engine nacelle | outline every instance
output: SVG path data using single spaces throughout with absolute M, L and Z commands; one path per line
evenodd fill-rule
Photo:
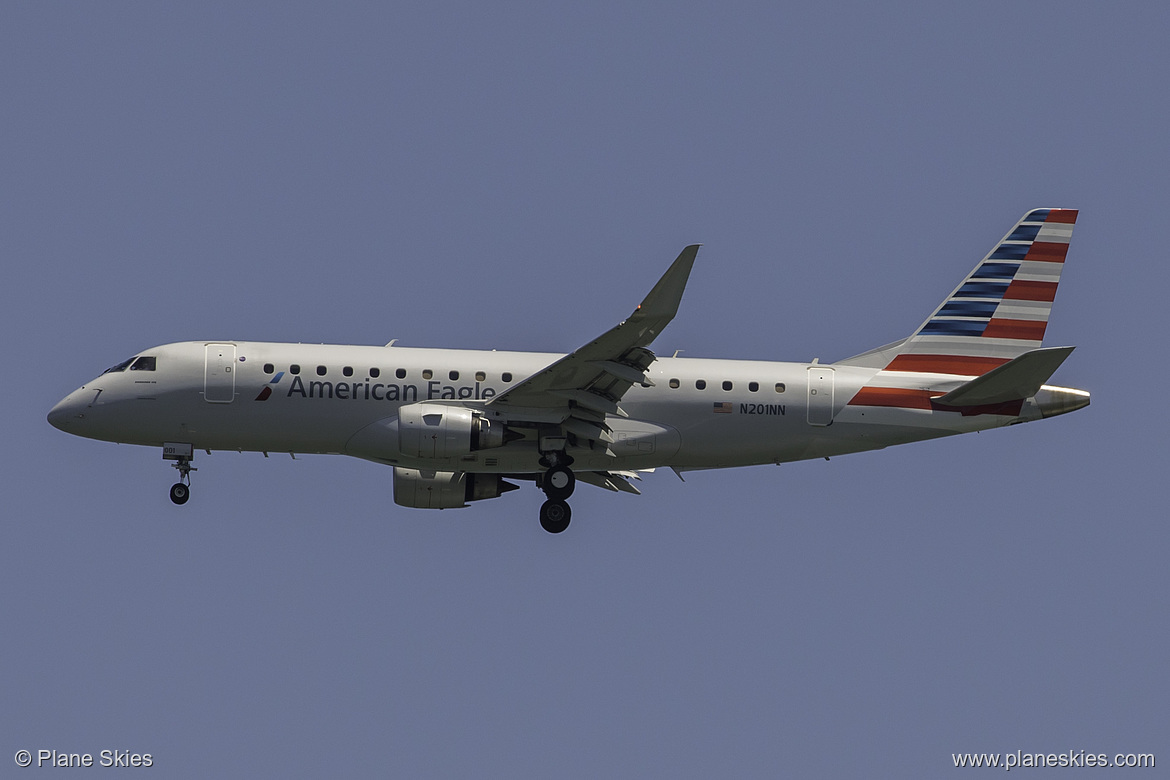
M 502 493 L 517 489 L 518 486 L 504 481 L 496 474 L 469 474 L 462 472 L 428 471 L 395 467 L 393 489 L 395 503 L 405 507 L 437 509 L 466 507 L 467 502 L 499 497 Z
M 431 458 L 461 457 L 475 451 L 503 446 L 508 440 L 506 428 L 502 423 L 491 421 L 480 412 L 469 408 L 440 404 L 416 403 L 402 406 L 399 410 L 398 423 L 399 447 L 402 453 L 410 457 Z

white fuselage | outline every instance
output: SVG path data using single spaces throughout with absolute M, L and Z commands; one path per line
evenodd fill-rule
M 832 364 L 660 358 L 648 348 L 676 314 L 700 246 L 686 246 L 629 317 L 567 355 L 539 353 L 244 342 L 188 342 L 160 346 L 119 364 L 62 400 L 48 415 L 51 425 L 83 437 L 158 447 L 181 475 L 170 494 L 175 505 L 187 502 L 195 449 L 342 454 L 393 466 L 394 501 L 401 506 L 429 509 L 459 508 L 518 488 L 503 478 L 532 480 L 548 497 L 540 509 L 541 526 L 560 534 L 570 523 L 569 499 L 578 481 L 613 491 L 639 492 L 629 481 L 645 470 L 668 466 L 678 471 L 746 466 L 826 457 L 1039 419 L 1087 407 L 1089 393 L 1044 385 L 1074 348 L 1042 345 L 1077 213 L 1074 209 L 1028 210 L 911 336 Z
M 155 358 L 153 371 L 128 368 L 107 372 L 67 396 L 49 414 L 50 423 L 70 433 L 95 439 L 158 447 L 167 442 L 188 442 L 196 449 L 346 454 L 398 466 L 489 473 L 541 473 L 536 426 L 521 424 L 516 429 L 533 428 L 524 438 L 457 458 L 427 459 L 405 457 L 378 430 L 378 422 L 397 417 L 401 405 L 424 401 L 454 402 L 475 408 L 563 356 L 541 353 L 222 341 L 167 344 L 140 354 Z M 683 470 L 746 466 L 830 456 L 1038 419 L 1043 411 L 1030 398 L 1016 414 L 992 413 L 968 415 L 948 411 L 849 405 L 849 401 L 879 373 L 878 369 L 841 365 L 659 357 L 646 372 L 654 386 L 633 385 L 620 402 L 625 415 L 606 416 L 614 440 L 608 451 L 569 448 L 577 470 L 631 470 L 670 466 Z M 917 387 L 945 392 L 964 380 L 953 375 L 916 374 Z

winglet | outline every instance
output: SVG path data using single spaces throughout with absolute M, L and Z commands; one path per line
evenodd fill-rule
M 673 319 L 676 314 L 700 245 L 696 244 L 685 247 L 680 254 L 637 308 L 628 321 L 635 321 L 644 326 L 647 330 L 656 335 Z

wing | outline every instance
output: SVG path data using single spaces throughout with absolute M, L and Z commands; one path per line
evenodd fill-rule
M 560 425 L 564 432 L 591 446 L 603 448 L 612 441 L 605 420 L 606 413 L 627 416 L 620 406 L 621 399 L 633 384 L 652 385 L 645 373 L 656 357 L 647 347 L 675 316 L 699 247 L 694 245 L 685 248 L 631 316 L 594 340 L 491 399 L 485 407 L 498 416 L 514 422 L 530 422 Z

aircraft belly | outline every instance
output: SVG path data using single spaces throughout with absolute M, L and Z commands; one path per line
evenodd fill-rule
M 853 393 L 846 390 L 830 425 L 812 425 L 807 422 L 804 405 L 793 405 L 780 411 L 736 402 L 729 411 L 703 406 L 684 418 L 677 417 L 670 422 L 680 431 L 681 445 L 675 457 L 665 461 L 664 465 L 699 468 L 719 468 L 795 461 L 879 449 L 889 446 L 996 427 L 1014 422 L 1016 418 L 993 415 L 965 416 L 959 413 L 914 409 L 889 409 L 850 406 L 846 403 Z
M 190 442 L 198 449 L 290 452 L 309 453 L 343 453 L 345 444 L 353 431 L 368 423 L 369 412 L 340 405 L 311 408 L 299 408 L 283 405 L 239 402 L 228 404 L 207 404 L 200 399 L 187 402 L 156 418 L 151 426 L 152 444 L 162 441 L 177 441 Z
M 961 414 L 915 409 L 875 409 L 859 407 L 846 407 L 835 418 L 832 426 L 818 429 L 814 435 L 807 438 L 803 448 L 790 448 L 781 461 L 792 461 L 833 456 L 885 448 L 894 445 L 927 440 L 1009 424 L 1015 418 L 987 415 L 965 417 Z
M 686 425 L 679 423 L 682 445 L 676 457 L 670 460 L 670 465 L 701 467 L 729 467 L 773 463 L 786 450 L 807 439 L 804 423 L 780 415 L 712 414 L 708 417 L 693 419 Z
M 473 451 L 457 457 L 427 459 L 408 456 L 401 451 L 396 417 L 389 417 L 369 424 L 353 435 L 345 445 L 344 452 L 352 456 L 385 464 L 412 468 L 485 473 L 538 473 L 545 470 L 537 442 L 532 439 L 511 442 L 503 446 Z M 606 450 L 571 445 L 566 452 L 573 458 L 573 468 L 579 470 L 602 470 L 648 468 L 664 465 L 677 453 L 680 443 L 680 434 L 672 428 L 639 420 L 622 419 L 613 421 L 612 430 L 614 441 Z

